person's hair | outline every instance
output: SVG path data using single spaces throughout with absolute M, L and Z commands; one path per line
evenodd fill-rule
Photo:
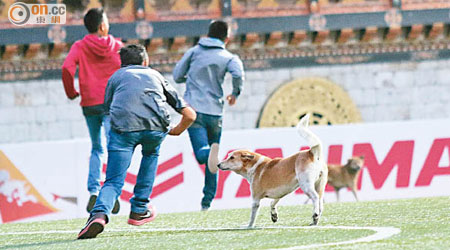
M 223 41 L 228 37 L 228 24 L 224 21 L 219 20 L 215 20 L 214 22 L 213 20 L 209 26 L 208 37 L 216 38 L 219 39 Z
M 122 66 L 133 65 L 142 65 L 143 61 L 148 58 L 148 55 L 144 46 L 139 44 L 130 44 L 120 49 L 120 53 L 119 51 Z
M 97 32 L 100 26 L 103 21 L 103 18 L 104 10 L 100 8 L 91 8 L 93 9 L 89 9 L 89 10 L 84 17 L 84 24 L 89 33 L 93 33 Z

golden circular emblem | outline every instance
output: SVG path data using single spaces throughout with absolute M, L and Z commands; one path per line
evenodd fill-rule
M 360 112 L 347 93 L 340 87 L 334 83 L 324 78 L 305 78 L 292 81 L 283 85 L 276 90 L 267 101 L 259 117 L 257 127 L 283 127 L 296 126 L 300 118 L 307 113 L 311 113 L 310 122 L 311 125 L 325 125 L 349 123 L 361 122 L 361 117 Z

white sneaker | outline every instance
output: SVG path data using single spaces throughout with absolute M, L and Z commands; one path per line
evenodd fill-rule
M 217 168 L 219 161 L 218 156 L 219 148 L 219 144 L 217 143 L 213 143 L 211 146 L 209 155 L 208 160 L 208 168 L 210 172 L 214 174 L 218 172 L 218 166 Z

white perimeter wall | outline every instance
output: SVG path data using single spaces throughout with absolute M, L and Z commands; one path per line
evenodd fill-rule
M 243 93 L 235 106 L 227 108 L 224 120 L 224 129 L 246 129 L 255 127 L 260 112 L 266 100 L 279 86 L 292 80 L 307 77 L 325 77 L 337 84 L 347 91 L 360 110 L 364 122 L 397 121 L 424 119 L 436 119 L 450 117 L 450 60 L 438 60 L 436 61 L 365 64 L 357 65 L 347 65 L 281 69 L 258 71 L 247 71 Z M 79 105 L 79 99 L 72 101 L 66 99 L 61 80 L 28 81 L 9 83 L 0 83 L 0 143 L 8 143 L 85 138 L 89 135 Z M 230 79 L 228 77 L 225 84 L 226 94 L 231 91 Z M 179 84 L 177 88 L 182 92 L 185 86 Z M 167 75 L 168 80 L 172 81 L 172 77 Z

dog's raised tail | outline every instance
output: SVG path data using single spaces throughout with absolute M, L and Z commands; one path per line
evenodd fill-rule
M 301 119 L 297 125 L 296 127 L 297 131 L 300 135 L 302 137 L 308 142 L 310 147 L 310 151 L 314 156 L 315 159 L 318 159 L 323 160 L 322 149 L 322 143 L 320 139 L 308 128 L 310 114 L 309 113 L 302 117 Z

